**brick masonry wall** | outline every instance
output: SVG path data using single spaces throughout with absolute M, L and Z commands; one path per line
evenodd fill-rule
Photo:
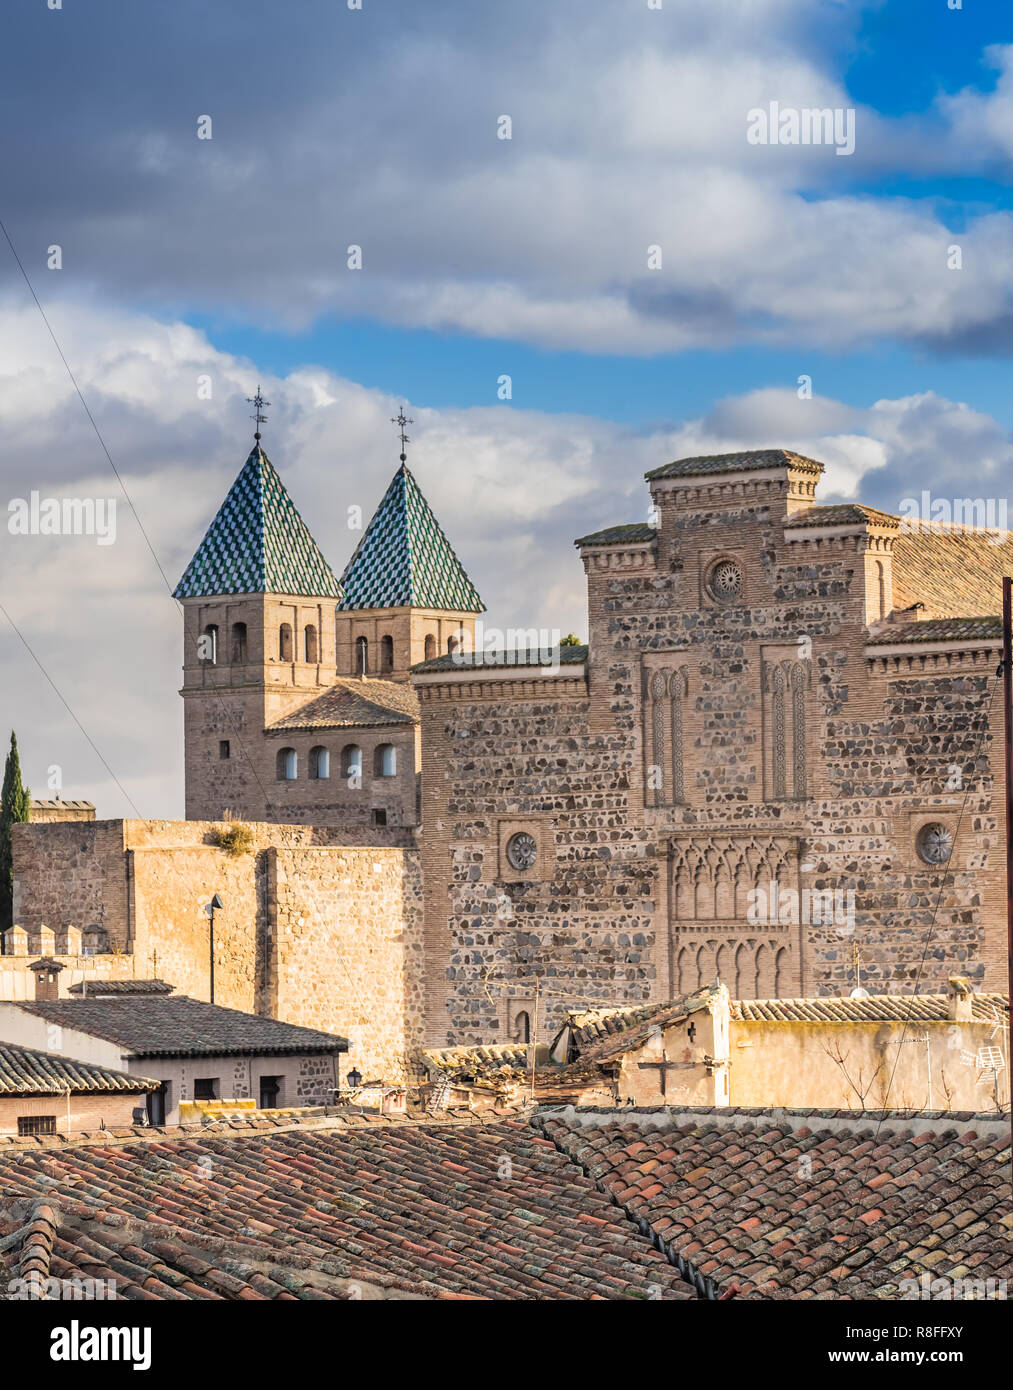
M 72 1094 L 70 1098 L 70 1132 L 98 1131 L 104 1122 L 107 1129 L 127 1128 L 133 1123 L 133 1109 L 145 1107 L 146 1093 L 128 1094 L 112 1092 L 91 1095 Z M 66 1095 L 34 1096 L 20 1096 L 0 1095 L 0 1134 L 17 1136 L 18 1128 L 17 1121 L 20 1116 L 55 1116 L 58 1133 L 68 1133 L 68 1108 Z

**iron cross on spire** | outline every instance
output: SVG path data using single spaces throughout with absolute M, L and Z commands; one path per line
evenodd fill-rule
M 397 417 L 391 417 L 391 422 L 399 426 L 399 436 L 401 443 L 401 450 L 400 459 L 402 463 L 406 463 L 406 457 L 405 446 L 410 440 L 405 431 L 405 425 L 414 423 L 413 417 L 405 417 L 403 406 L 402 406 Z
M 257 430 L 255 433 L 255 440 L 259 443 L 261 436 L 259 428 L 260 424 L 267 421 L 268 417 L 262 412 L 262 407 L 271 403 L 263 398 L 260 386 L 258 383 L 257 392 L 253 398 L 247 398 L 248 403 L 255 404 L 255 414 L 251 417 L 257 422 Z

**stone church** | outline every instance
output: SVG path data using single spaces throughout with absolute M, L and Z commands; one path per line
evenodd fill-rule
M 207 998 L 204 902 L 220 888 L 228 906 L 217 935 L 219 1001 L 347 1035 L 359 1066 L 393 1074 L 415 1046 L 546 1038 L 573 1008 L 664 1000 L 720 979 L 736 999 L 847 993 L 859 980 L 877 993 L 939 992 L 955 973 L 982 989 L 1003 989 L 1005 899 L 1003 818 L 1000 578 L 1013 564 L 1009 534 L 915 523 L 858 504 L 818 505 L 819 462 L 779 449 L 677 460 L 650 472 L 651 522 L 611 526 L 576 541 L 588 580 L 589 643 L 552 654 L 474 652 L 474 620 L 484 605 L 403 460 L 339 580 L 320 550 L 258 440 L 175 591 L 184 609 L 186 821 L 29 825 L 14 834 L 20 939 L 58 953 L 68 923 L 106 936 L 113 973 L 154 974 L 149 957 L 185 992 Z M 245 859 L 222 852 L 220 823 L 234 816 L 252 823 L 252 847 Z

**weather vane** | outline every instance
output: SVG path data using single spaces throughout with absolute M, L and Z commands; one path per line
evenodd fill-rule
M 402 406 L 397 417 L 391 417 L 391 423 L 398 424 L 400 431 L 400 438 L 402 451 L 400 455 L 400 459 L 402 463 L 406 463 L 405 445 L 410 441 L 405 431 L 405 425 L 414 423 L 413 417 L 405 417 L 403 407 Z
M 263 398 L 260 386 L 258 383 L 257 392 L 253 398 L 247 398 L 248 403 L 255 404 L 255 414 L 251 417 L 256 421 L 258 429 L 255 433 L 255 440 L 259 443 L 261 437 L 259 426 L 269 418 L 262 412 L 262 407 L 271 403 Z

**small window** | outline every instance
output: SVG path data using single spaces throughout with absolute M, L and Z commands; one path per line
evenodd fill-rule
M 57 1134 L 55 1115 L 41 1115 L 39 1116 L 19 1116 L 17 1120 L 18 1132 L 19 1137 L 27 1137 L 41 1135 Z
M 397 767 L 396 748 L 391 744 L 381 744 L 376 749 L 374 755 L 374 775 L 378 777 L 392 777 L 396 775 Z
M 218 647 L 218 634 L 219 630 L 217 624 L 209 624 L 205 627 L 198 644 L 198 654 L 201 661 L 209 666 L 217 663 Z
M 237 622 L 232 625 L 231 660 L 233 664 L 245 664 L 247 660 L 247 626 L 245 622 Z
M 521 1011 L 516 1017 L 514 1023 L 514 1039 L 519 1042 L 525 1044 L 530 1043 L 530 1014 L 526 1011 Z
M 298 773 L 298 762 L 296 750 L 289 748 L 283 748 L 278 751 L 276 759 L 276 772 L 277 780 L 296 780 Z
M 459 645 L 459 640 L 457 636 L 452 636 L 448 639 L 447 650 L 448 654 L 453 655 L 458 651 Z
M 279 1107 L 282 1103 L 283 1076 L 274 1075 L 272 1076 L 261 1076 L 259 1082 L 259 1108 L 264 1109 L 274 1109 Z
M 279 633 L 279 656 L 281 661 L 287 662 L 291 662 L 293 658 L 292 627 L 287 623 L 283 623 L 280 628 Z
M 424 654 L 424 659 L 428 661 L 436 658 L 437 652 L 437 645 L 435 636 L 430 634 L 425 637 Z
M 108 939 L 106 931 L 98 926 L 91 926 L 82 932 L 82 955 L 89 956 L 108 953 Z
M 322 746 L 316 746 L 310 749 L 309 758 L 309 778 L 316 780 L 327 780 L 330 776 L 330 759 L 329 750 Z
M 389 673 L 393 671 L 394 667 L 394 645 L 392 637 L 388 635 L 381 638 L 381 673 Z
M 219 740 L 219 760 L 230 760 L 230 740 Z
M 306 625 L 304 633 L 304 659 L 307 664 L 316 664 L 319 659 L 317 630 L 314 624 Z
M 365 636 L 361 636 L 356 639 L 355 646 L 355 654 L 354 669 L 357 674 L 366 674 L 369 668 L 368 661 L 368 640 Z
M 380 808 L 373 808 L 373 824 L 376 826 L 387 826 L 387 813 L 386 809 Z
M 342 750 L 341 761 L 341 774 L 343 778 L 348 779 L 356 778 L 361 785 L 362 773 L 362 749 L 357 745 L 348 745 Z
M 219 1078 L 195 1078 L 194 1083 L 194 1101 L 209 1101 L 219 1099 Z

